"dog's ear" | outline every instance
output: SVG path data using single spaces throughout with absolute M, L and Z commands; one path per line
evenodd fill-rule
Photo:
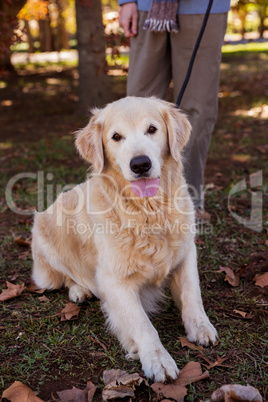
M 170 152 L 173 158 L 177 161 L 179 160 L 181 152 L 183 148 L 186 144 L 190 138 L 191 126 L 185 114 L 182 112 L 172 104 L 165 102 L 166 106 L 162 114 L 167 127 Z
M 99 117 L 100 117 L 101 109 L 94 109 L 91 111 L 92 115 L 87 126 L 83 129 L 79 130 L 75 133 L 76 137 L 75 144 L 81 156 L 86 160 L 92 164 L 94 172 L 99 174 L 102 172 L 104 165 L 104 156 L 102 140 L 102 124 Z

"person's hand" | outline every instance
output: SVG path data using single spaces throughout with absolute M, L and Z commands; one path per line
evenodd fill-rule
M 124 29 L 125 36 L 128 38 L 137 35 L 138 31 L 137 26 L 138 21 L 138 17 L 137 4 L 134 2 L 129 2 L 131 3 L 126 3 L 122 5 L 120 13 L 119 22 L 120 26 Z

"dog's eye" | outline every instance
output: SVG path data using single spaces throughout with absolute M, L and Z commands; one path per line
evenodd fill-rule
M 113 140 L 116 141 L 120 141 L 122 137 L 121 136 L 121 135 L 116 132 L 115 132 L 112 137 Z
M 157 130 L 157 128 L 155 127 L 156 126 L 150 125 L 147 131 L 147 133 L 152 134 L 154 134 Z

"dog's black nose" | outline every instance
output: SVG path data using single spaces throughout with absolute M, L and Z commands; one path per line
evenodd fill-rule
M 148 172 L 152 166 L 151 161 L 149 157 L 145 155 L 140 155 L 142 156 L 138 156 L 131 159 L 130 163 L 130 167 L 133 172 L 137 174 L 142 174 Z

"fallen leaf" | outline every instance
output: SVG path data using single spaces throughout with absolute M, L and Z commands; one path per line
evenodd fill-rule
M 80 311 L 80 307 L 73 303 L 67 303 L 64 309 L 62 309 L 60 313 L 61 317 L 61 321 L 72 320 L 77 319 Z
M 42 302 L 50 301 L 49 297 L 48 299 L 45 295 L 42 296 L 37 299 Z
M 45 288 L 40 289 L 35 283 L 36 282 L 31 281 L 29 285 L 26 286 L 26 290 L 30 292 L 35 293 L 42 294 L 47 289 Z
M 174 382 L 180 385 L 187 385 L 210 377 L 208 371 L 202 372 L 202 369 L 200 363 L 191 361 L 187 363 L 185 367 L 181 370 L 178 379 Z
M 91 381 L 89 381 L 88 380 L 87 385 L 86 389 L 88 390 L 88 398 L 86 402 L 92 402 L 93 400 L 93 398 L 97 388 Z
M 178 402 L 182 402 L 184 401 L 184 397 L 187 395 L 187 391 L 186 387 L 178 384 L 172 383 L 168 384 L 160 383 L 155 383 L 151 385 L 151 387 L 156 394 L 161 397 L 170 398 Z
M 262 402 L 263 400 L 258 390 L 250 385 L 244 386 L 237 384 L 226 384 L 212 393 L 211 400 L 213 402 L 234 402 L 232 401 Z
M 31 241 L 29 239 L 23 240 L 21 236 L 17 237 L 15 240 L 14 238 L 14 242 L 18 245 L 26 247 L 31 247 Z
M 205 349 L 201 346 L 203 345 L 197 345 L 188 341 L 189 340 L 185 337 L 180 337 L 179 340 L 180 338 L 181 346 L 183 347 L 185 346 L 190 348 L 190 349 L 202 351 Z
M 249 313 L 238 310 L 233 310 L 234 313 L 241 316 L 245 319 L 252 319 L 253 317 L 253 315 Z
M 16 285 L 6 281 L 7 287 L 7 289 L 4 289 L 0 295 L 0 301 L 5 301 L 16 297 L 20 295 L 25 288 L 25 285 L 22 283 L 21 285 L 17 284 Z
M 124 375 L 128 374 L 127 372 L 119 369 L 112 369 L 110 370 L 106 370 L 103 372 L 103 376 L 104 384 L 107 385 L 113 381 L 117 380 L 119 378 Z
M 235 287 L 239 285 L 240 280 L 240 276 L 239 275 L 235 275 L 234 271 L 231 268 L 227 267 L 220 267 L 220 270 L 217 272 L 225 272 L 226 274 L 225 279 L 223 280 L 228 281 L 229 284 Z
M 225 365 L 221 364 L 230 357 L 228 357 L 222 358 L 217 355 L 217 360 L 214 362 L 212 362 L 203 355 L 199 355 L 199 357 L 203 358 L 208 364 L 209 365 L 202 364 L 205 366 L 207 370 L 210 370 L 211 368 L 218 367 L 232 368 L 232 366 Z
M 137 373 L 129 374 L 126 372 L 121 370 L 117 370 L 113 369 L 114 370 L 107 370 L 103 372 L 103 377 L 105 385 L 102 394 L 102 400 L 108 400 L 118 398 L 123 398 L 127 396 L 134 397 L 134 393 L 136 386 L 140 385 L 144 382 L 148 386 L 146 380 Z
M 178 379 L 173 382 L 169 384 L 158 383 L 154 383 L 151 387 L 159 396 L 163 396 L 166 398 L 171 398 L 178 402 L 182 402 L 187 394 L 187 390 L 185 386 L 203 379 L 209 378 L 209 374 L 208 371 L 202 372 L 202 369 L 200 363 L 191 361 L 187 364 L 180 372 Z
M 73 388 L 62 391 L 57 391 L 57 393 L 60 399 L 60 402 L 91 402 L 93 399 L 94 394 L 96 390 L 96 386 L 91 382 L 87 382 L 87 387 L 83 390 L 79 389 L 73 386 Z
M 83 390 L 77 388 L 73 386 L 73 388 L 62 391 L 57 391 L 57 393 L 60 399 L 60 402 L 92 402 L 96 390 L 96 386 L 90 381 L 88 381 L 85 389 Z
M 268 286 L 268 272 L 265 273 L 261 275 L 256 275 L 253 280 L 255 281 L 255 285 L 259 286 L 263 288 L 263 287 Z
M 2 397 L 13 402 L 45 402 L 39 398 L 34 394 L 32 390 L 19 381 L 15 381 L 9 388 L 3 392 Z
M 244 318 L 246 317 L 247 313 L 239 310 L 233 310 L 233 312 L 240 315 Z

